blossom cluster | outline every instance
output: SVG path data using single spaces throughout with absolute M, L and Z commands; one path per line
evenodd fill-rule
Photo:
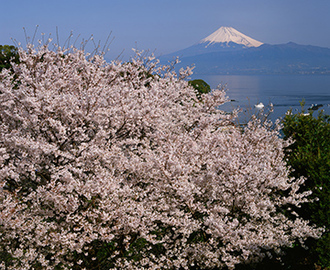
M 233 270 L 237 264 L 258 261 L 271 252 L 280 253 L 283 247 L 291 246 L 295 241 L 303 241 L 308 237 L 318 237 L 322 231 L 290 212 L 290 206 L 298 207 L 308 199 L 309 192 L 300 192 L 299 187 L 305 180 L 289 178 L 282 149 L 288 144 L 278 136 L 278 131 L 253 118 L 244 129 L 233 124 L 237 112 L 224 112 L 220 106 L 227 101 L 226 92 L 221 88 L 197 97 L 195 89 L 183 79 L 191 73 L 191 69 L 181 70 L 178 75 L 166 66 L 160 66 L 151 58 L 138 57 L 129 62 L 106 62 L 101 55 L 88 56 L 83 50 L 50 49 L 46 46 L 30 47 L 20 50 L 20 64 L 14 65 L 14 72 L 4 69 L 0 75 L 0 233 L 0 269 L 203 269 L 227 267 Z

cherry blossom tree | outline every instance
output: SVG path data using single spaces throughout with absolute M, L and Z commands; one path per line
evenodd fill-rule
M 282 149 L 288 144 L 278 136 L 278 130 L 253 118 L 244 129 L 233 124 L 237 112 L 223 112 L 220 106 L 227 101 L 225 89 L 216 89 L 207 94 L 196 95 L 196 90 L 183 79 L 191 74 L 191 69 L 181 70 L 178 75 L 166 66 L 160 66 L 151 58 L 138 57 L 130 62 L 106 62 L 101 55 L 89 55 L 81 50 L 49 49 L 47 45 L 36 48 L 30 45 L 25 50 L 19 49 L 20 64 L 13 64 L 14 73 L 4 69 L 0 75 L 0 247 L 1 269 L 191 269 L 234 268 L 237 264 L 257 261 L 299 241 L 303 242 L 308 237 L 319 237 L 322 230 L 314 227 L 290 210 L 290 206 L 299 206 L 308 199 L 309 192 L 298 191 L 305 179 L 292 179 L 288 175 Z

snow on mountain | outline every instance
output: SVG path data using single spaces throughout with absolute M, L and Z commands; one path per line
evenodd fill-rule
M 263 43 L 256 40 L 247 36 L 242 33 L 231 27 L 220 27 L 219 29 L 214 32 L 210 35 L 200 41 L 199 43 L 206 43 L 205 48 L 216 43 L 227 43 L 232 42 L 238 44 L 240 44 L 246 47 L 258 47 L 263 44 Z
M 231 27 L 220 27 L 219 29 L 210 35 L 193 45 L 189 47 L 161 57 L 161 61 L 162 60 L 168 61 L 174 57 L 178 57 L 181 59 L 184 57 L 196 56 L 202 54 L 218 52 L 228 52 L 251 48 L 260 47 L 263 43 L 245 35 L 235 29 Z

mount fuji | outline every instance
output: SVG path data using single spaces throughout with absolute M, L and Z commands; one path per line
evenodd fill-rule
M 223 51 L 231 51 L 240 50 L 246 48 L 257 47 L 263 44 L 263 43 L 256 40 L 247 36 L 242 33 L 231 27 L 220 27 L 220 28 L 205 38 L 201 40 L 197 43 L 185 49 L 166 55 L 166 57 L 174 57 L 179 56 L 179 58 L 193 56 L 207 53 Z
M 263 44 L 263 43 L 249 37 L 243 34 L 235 29 L 231 27 L 220 27 L 219 29 L 210 35 L 200 41 L 199 44 L 205 45 L 205 48 L 216 45 L 219 45 L 223 47 L 230 47 L 230 44 L 233 43 L 240 45 L 244 48 L 245 47 L 258 47 Z
M 197 74 L 330 74 L 330 49 L 315 46 L 305 45 L 301 45 L 291 42 L 284 44 L 273 45 L 265 44 L 242 33 L 231 27 L 220 27 L 219 29 L 197 43 L 185 49 L 166 55 L 160 57 L 161 62 L 170 61 L 178 56 L 181 62 L 177 68 L 193 65 L 195 65 L 194 73 Z

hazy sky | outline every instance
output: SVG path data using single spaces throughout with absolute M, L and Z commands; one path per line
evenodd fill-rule
M 0 0 L 1 13 L 0 18 L 0 44 L 13 44 L 11 37 L 25 45 L 24 26 L 28 35 L 32 38 L 37 24 L 39 26 L 36 39 L 41 39 L 41 32 L 48 36 L 50 32 L 56 42 L 56 27 L 58 27 L 60 43 L 62 46 L 72 30 L 74 36 L 72 40 L 79 35 L 87 40 L 92 33 L 95 40 L 105 41 L 111 31 L 114 38 L 106 58 L 115 58 L 123 49 L 126 56 L 132 53 L 132 48 L 154 51 L 156 55 L 170 53 L 190 46 L 207 36 L 222 26 L 230 26 L 247 35 L 262 42 L 272 44 L 286 43 L 290 41 L 300 44 L 308 44 L 330 48 L 330 0 L 168 0 L 41 0 Z

